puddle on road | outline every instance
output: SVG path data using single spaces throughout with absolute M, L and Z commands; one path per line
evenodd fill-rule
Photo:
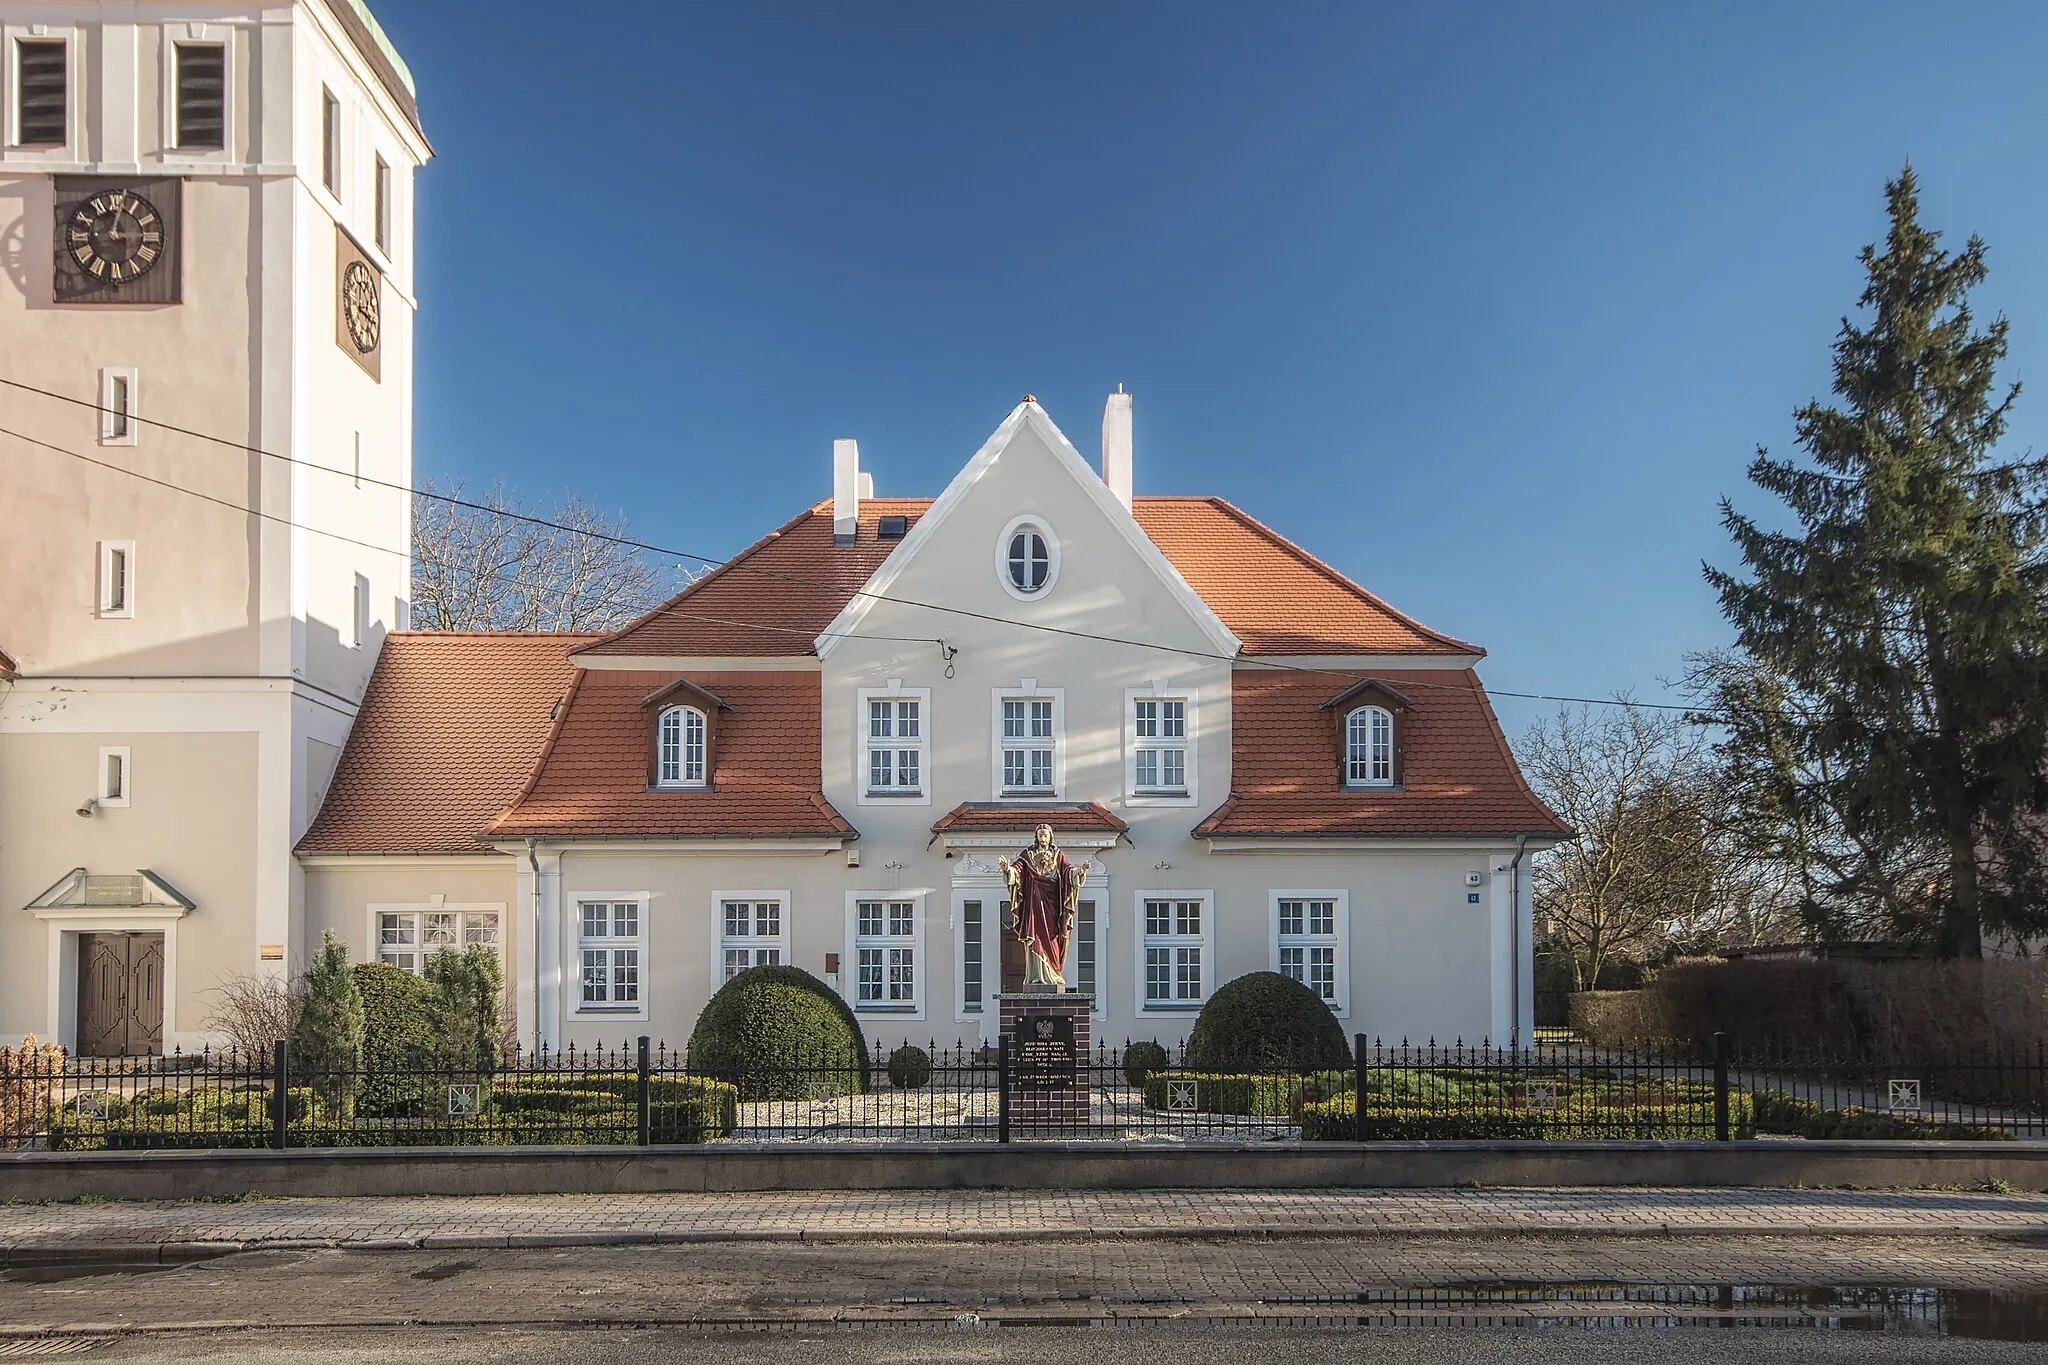
M 1999 1291 L 1880 1286 L 1766 1285 L 1723 1283 L 1659 1284 L 1617 1282 L 1466 1281 L 1424 1288 L 1365 1291 L 1355 1295 L 1262 1300 L 1269 1306 L 1306 1309 L 1358 1306 L 1378 1311 L 1356 1316 L 1357 1325 L 1520 1325 L 1534 1328 L 1697 1327 L 1771 1328 L 1893 1332 L 2015 1342 L 2048 1342 L 2048 1291 Z

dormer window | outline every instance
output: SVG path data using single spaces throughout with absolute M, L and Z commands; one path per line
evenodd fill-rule
M 716 749 L 719 715 L 730 708 L 721 699 L 688 679 L 676 679 L 643 698 L 641 703 L 648 727 L 647 784 L 653 790 L 708 790 L 716 767 Z
M 1336 723 L 1340 786 L 1349 789 L 1398 788 L 1404 784 L 1404 727 L 1415 707 L 1406 695 L 1385 681 L 1368 677 L 1321 705 L 1321 710 L 1332 713 Z
M 707 724 L 705 714 L 693 706 L 673 706 L 661 711 L 658 723 L 658 752 L 656 786 L 668 788 L 689 788 L 705 786 Z
M 1057 539 L 1043 522 L 1031 516 L 1019 516 L 1006 525 L 998 541 L 997 550 L 999 580 L 1010 595 L 1021 600 L 1031 600 L 1048 592 L 1057 580 L 1059 569 L 1059 545 Z
M 1345 784 L 1352 787 L 1392 786 L 1394 782 L 1394 718 L 1388 710 L 1377 706 L 1362 706 L 1348 712 L 1345 724 Z

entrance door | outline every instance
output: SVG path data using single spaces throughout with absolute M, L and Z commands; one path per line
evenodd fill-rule
M 81 935 L 79 949 L 80 977 L 78 995 L 78 1053 L 84 1056 L 156 1055 L 161 1053 L 164 979 L 164 936 L 160 933 L 95 933 Z

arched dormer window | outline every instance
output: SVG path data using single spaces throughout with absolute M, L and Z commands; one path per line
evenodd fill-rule
M 707 725 L 705 713 L 692 706 L 671 706 L 661 712 L 658 719 L 656 786 L 671 788 L 703 787 L 706 783 Z
M 1344 784 L 1353 787 L 1390 786 L 1394 784 L 1394 716 L 1383 707 L 1369 705 L 1355 708 L 1346 714 Z
M 709 790 L 716 772 L 719 717 L 731 708 L 720 698 L 688 679 L 676 679 L 644 697 L 641 703 L 647 729 L 647 786 L 659 790 Z
M 1364 678 L 1320 706 L 1335 720 L 1339 785 L 1347 789 L 1400 788 L 1405 784 L 1406 726 L 1416 706 L 1408 697 L 1383 679 Z

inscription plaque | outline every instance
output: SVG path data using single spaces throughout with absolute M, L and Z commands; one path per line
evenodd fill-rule
M 1043 1013 L 1026 1013 L 1019 1019 L 1015 1033 L 1014 1081 L 1019 1087 L 1035 1089 L 1070 1089 L 1076 1084 L 1079 1063 L 1073 1019 L 1068 1016 Z

